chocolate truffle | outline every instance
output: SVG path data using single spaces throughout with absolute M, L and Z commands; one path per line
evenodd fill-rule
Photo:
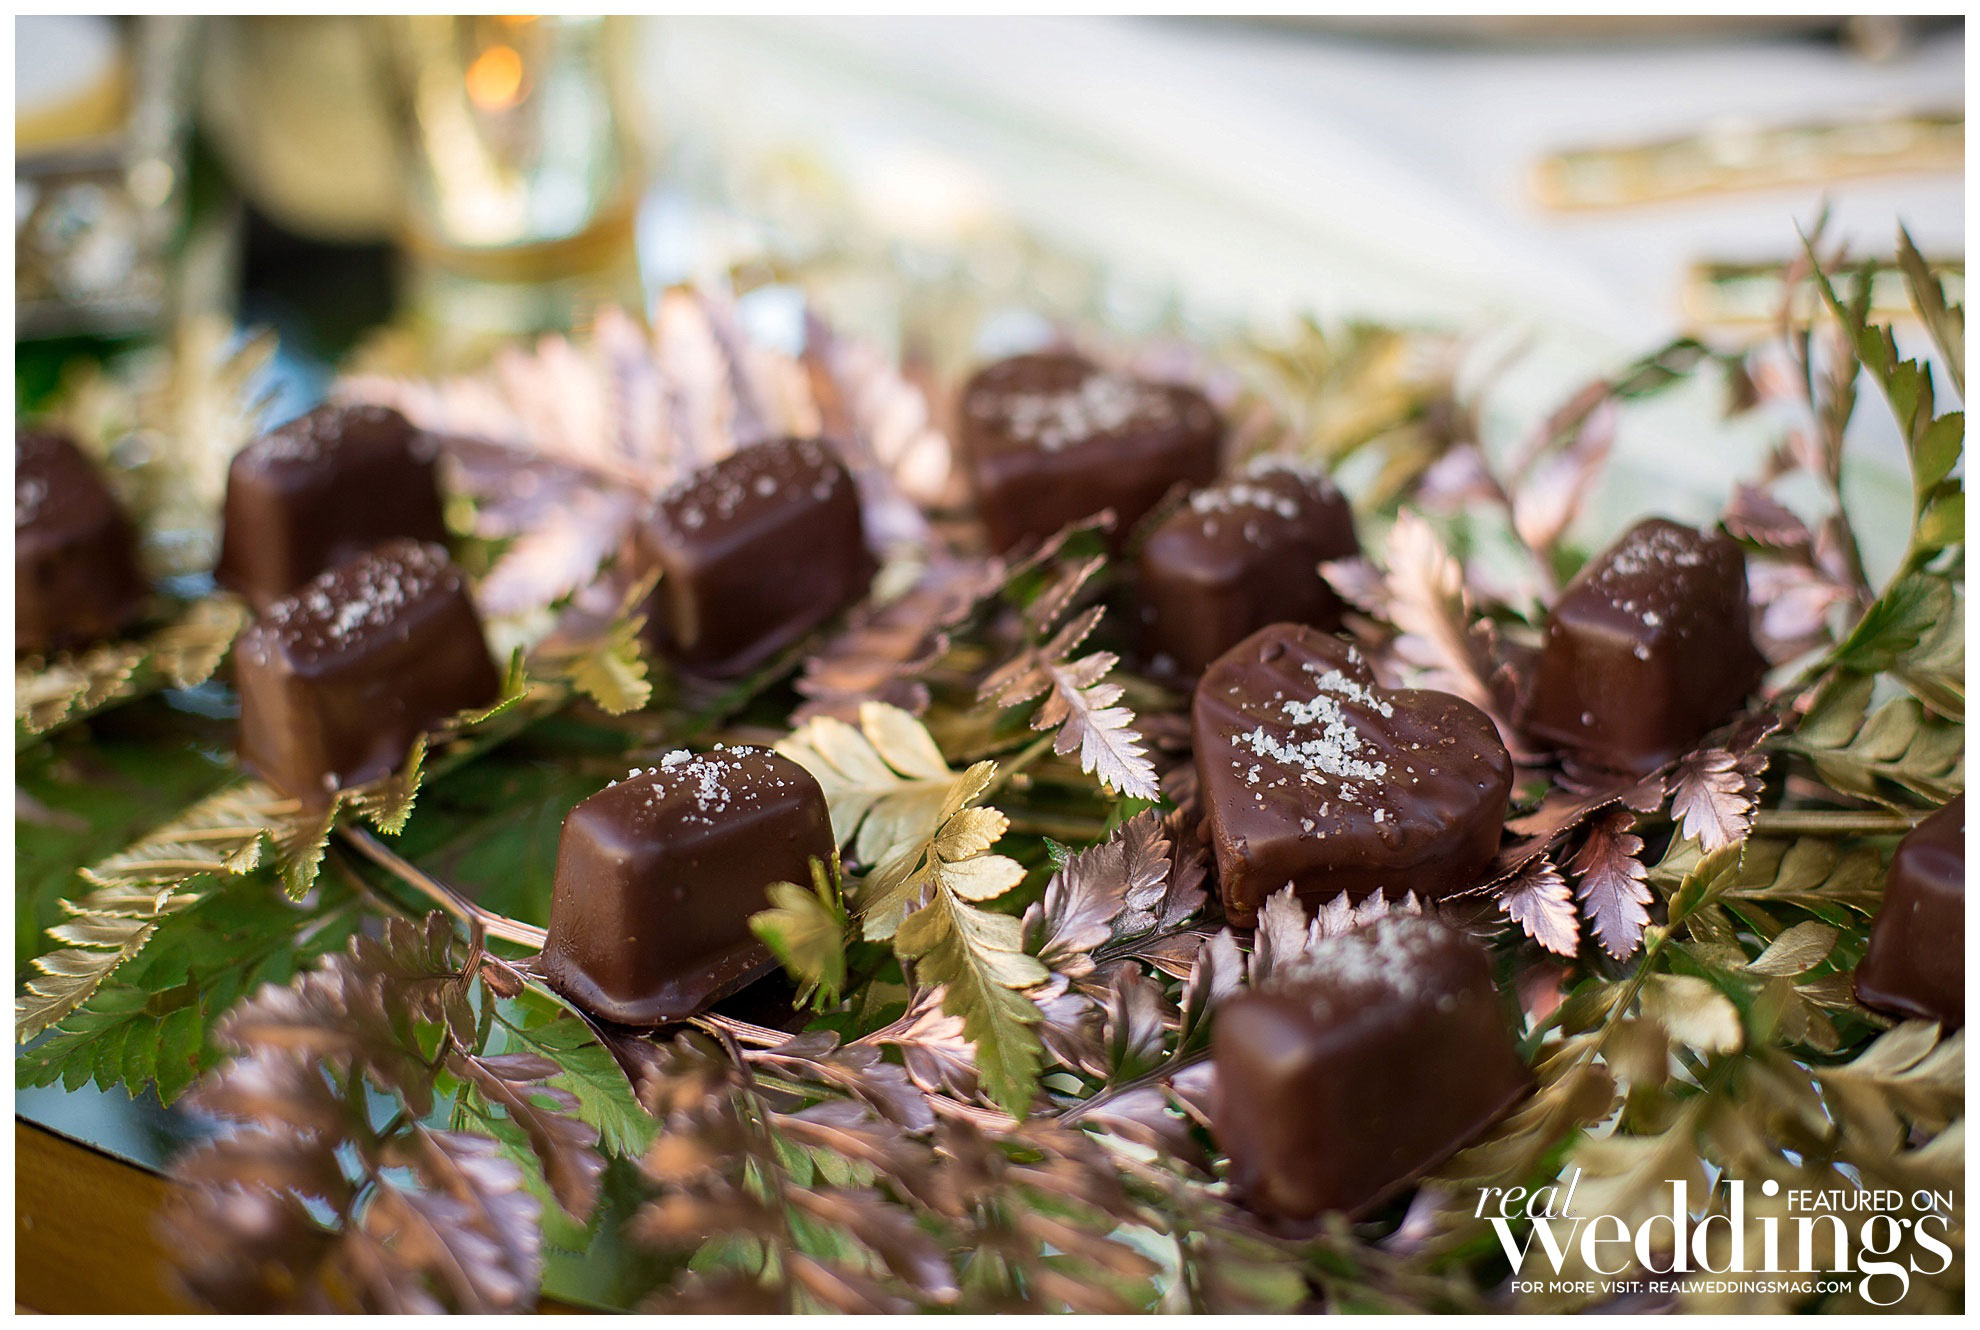
M 335 790 L 377 779 L 400 766 L 416 737 L 457 712 L 494 703 L 502 687 L 461 573 L 438 545 L 397 539 L 319 575 L 293 595 L 272 603 L 242 636 L 234 652 L 241 707 L 239 754 L 244 765 L 275 787 L 314 808 L 325 805 Z
M 1644 773 L 1679 755 L 1691 743 L 1729 715 L 1756 687 L 1766 667 L 1751 635 L 1744 555 L 1736 543 L 1718 532 L 1705 533 L 1662 519 L 1647 519 L 1584 568 L 1560 595 L 1546 620 L 1544 644 L 1524 698 L 1520 724 L 1536 739 L 1603 767 Z
M 1223 433 L 1222 423 L 1206 398 L 1192 388 L 1151 382 L 1104 369 L 1077 355 L 1062 352 L 1025 355 L 997 362 L 979 371 L 965 386 L 961 400 L 960 439 L 991 547 L 1004 552 L 1028 537 L 1046 537 L 1070 523 L 1110 508 L 1115 515 L 1115 543 L 1176 484 L 1204 485 L 1216 478 Z
M 215 576 L 220 585 L 241 593 L 259 611 L 303 585 L 318 574 L 391 537 L 443 542 L 447 536 L 435 478 L 435 446 L 399 413 L 386 407 L 324 405 L 267 433 L 237 453 L 230 466 L 225 499 L 221 551 Z
M 18 653 L 37 653 L 78 646 L 112 636 L 132 622 L 147 592 L 135 559 L 135 531 L 97 469 L 72 441 L 56 434 L 16 431 L 16 644 Z
M 1148 650 L 1192 678 L 1249 634 L 1272 623 L 1291 622 L 1331 630 L 1339 626 L 1343 604 L 1319 572 L 1320 562 L 1354 556 L 1359 549 L 1349 503 L 1321 472 L 1304 470 L 1281 458 L 1264 458 L 1248 467 L 1242 479 L 1198 490 L 1148 537 L 1137 558 L 1136 583 Z
M 662 578 L 648 615 L 648 637 L 654 646 L 696 674 L 727 678 L 757 669 L 864 594 L 875 567 L 865 542 L 858 496 L 851 475 L 826 444 L 816 439 L 781 439 L 746 447 L 695 474 L 661 498 L 636 535 L 635 563 L 643 569 L 659 569 Z
M 1872 927 L 1866 951 L 1854 974 L 1855 993 L 1864 1005 L 1902 1017 L 1937 1021 L 1950 1030 L 1964 1026 L 1964 815 L 1963 794 L 1915 826 L 1901 841 L 1892 860 L 1883 902 Z
M 1427 918 L 1393 914 L 1333 938 L 1323 939 L 1271 986 L 1232 998 L 1219 1009 L 1213 1035 L 1216 1088 L 1212 1114 L 1215 1134 L 1229 1155 L 1233 1188 L 1252 1209 L 1287 1221 L 1308 1221 L 1329 1210 L 1361 1216 L 1446 1159 L 1528 1091 L 1531 1077 L 1518 1055 L 1490 976 L 1489 960 L 1478 944 Z
M 1512 763 L 1491 719 L 1468 701 L 1437 691 L 1381 688 L 1351 644 L 1301 625 L 1278 624 L 1256 632 L 1211 665 L 1197 687 L 1191 712 L 1196 764 L 1226 915 L 1238 926 L 1252 926 L 1266 897 L 1290 883 L 1309 906 L 1345 892 L 1357 900 L 1379 891 L 1434 899 L 1468 887 L 1497 851 L 1512 780 Z
M 774 958 L 748 927 L 749 916 L 767 907 L 766 887 L 775 882 L 810 883 L 810 860 L 830 865 L 836 847 L 824 794 L 815 779 L 798 764 L 765 749 L 720 748 L 708 753 L 673 752 L 657 767 L 638 771 L 578 804 L 564 821 L 542 972 L 557 990 L 597 1017 L 633 1026 L 654 1026 L 684 1019 L 773 968 Z

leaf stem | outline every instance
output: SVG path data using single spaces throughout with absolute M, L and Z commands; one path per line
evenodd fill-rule
M 540 951 L 547 939 L 544 929 L 489 911 L 467 899 L 454 889 L 406 860 L 361 826 L 343 825 L 338 828 L 339 835 L 354 849 L 459 919 L 480 925 L 487 934 Z
M 1837 836 L 1899 834 L 1911 831 L 1918 819 L 1910 813 L 1877 811 L 1846 811 L 1761 809 L 1754 814 L 1751 830 L 1756 834 Z
M 720 1037 L 725 1037 L 737 1043 L 767 1048 L 779 1046 L 788 1042 L 793 1036 L 785 1032 L 739 1020 L 712 1012 L 705 1012 L 691 1018 L 688 1023 Z
M 1073 1122 L 1085 1114 L 1115 1098 L 1145 1087 L 1166 1082 L 1178 1072 L 1208 1057 L 1210 1050 L 1206 1047 L 1174 1055 L 1155 1067 L 1136 1076 L 1106 1087 L 1090 1097 L 1072 1104 L 1063 1112 L 1055 1115 L 1055 1120 L 1061 1123 Z
M 1015 776 L 1040 759 L 1052 746 L 1056 738 L 1056 730 L 1039 736 L 1007 762 L 1000 762 L 997 770 L 979 798 L 979 802 L 985 803 Z
M 1106 830 L 1105 819 L 1097 817 L 1090 819 L 1061 818 L 1019 811 L 1007 813 L 1011 832 L 1044 836 L 1066 844 L 1077 844 L 1102 837 Z

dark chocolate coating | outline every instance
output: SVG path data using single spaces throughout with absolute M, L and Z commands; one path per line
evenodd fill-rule
M 494 703 L 502 686 L 462 576 L 439 545 L 396 539 L 319 575 L 294 595 L 273 602 L 242 636 L 233 653 L 241 703 L 239 754 L 244 765 L 271 785 L 315 808 L 327 803 L 333 791 L 382 777 L 400 766 L 418 735 L 462 710 Z
M 1479 944 L 1428 918 L 1396 914 L 1317 943 L 1293 973 L 1265 988 L 1230 998 L 1218 1011 L 1213 1038 L 1215 1068 L 1214 1133 L 1229 1155 L 1233 1189 L 1256 1211 L 1288 1221 L 1307 1221 L 1332 1210 L 1362 1216 L 1453 1154 L 1531 1088 L 1531 1076 L 1517 1053 L 1490 976 L 1489 960 Z
M 1854 974 L 1856 997 L 1866 1006 L 1902 1017 L 1935 1020 L 1950 1030 L 1964 1026 L 1964 800 L 1962 794 L 1915 826 L 1901 841 L 1893 857 L 1881 907 L 1873 923 L 1866 951 Z
M 147 591 L 137 565 L 135 530 L 95 466 L 70 439 L 55 434 L 16 431 L 16 653 L 31 654 L 79 646 L 113 636 L 130 623 L 141 607 Z
M 1673 758 L 1734 711 L 1757 685 L 1766 667 L 1751 635 L 1744 555 L 1736 543 L 1718 532 L 1705 533 L 1662 519 L 1646 519 L 1590 564 L 1562 591 L 1547 619 L 1544 644 L 1523 702 L 1520 726 L 1538 740 L 1602 766 L 1633 772 L 1647 772 Z
M 749 446 L 706 468 L 661 498 L 636 535 L 635 563 L 643 570 L 658 567 L 662 578 L 648 614 L 648 639 L 655 647 L 701 676 L 732 677 L 758 668 L 864 594 L 876 566 L 865 542 L 858 494 L 849 472 L 822 440 L 781 439 Z
M 1512 778 L 1512 763 L 1492 721 L 1470 702 L 1435 690 L 1381 689 L 1352 645 L 1302 625 L 1280 624 L 1261 629 L 1211 665 L 1197 687 L 1191 712 L 1195 758 L 1226 914 L 1238 926 L 1251 926 L 1266 898 L 1291 882 L 1301 900 L 1313 906 L 1344 892 L 1358 900 L 1379 891 L 1435 898 L 1469 887 L 1498 849 Z
M 1116 519 L 1113 536 L 1117 549 L 1131 527 L 1176 484 L 1204 485 L 1216 478 L 1224 427 L 1207 399 L 1193 388 L 1151 382 L 1105 370 L 1078 355 L 1060 352 L 1019 356 L 986 366 L 967 383 L 961 397 L 960 441 L 991 548 L 1004 552 L 1028 537 L 1043 538 L 1080 519 L 1111 509 Z
M 1200 490 L 1156 528 L 1139 551 L 1135 581 L 1149 653 L 1165 657 L 1191 678 L 1249 634 L 1275 622 L 1301 623 L 1329 631 L 1339 627 L 1343 604 L 1318 571 L 1320 562 L 1351 557 L 1359 551 L 1349 503 L 1323 475 L 1271 459 L 1248 468 L 1244 478 Z
M 824 794 L 815 779 L 799 765 L 765 749 L 731 748 L 701 754 L 671 753 L 659 767 L 637 772 L 579 803 L 564 821 L 542 972 L 556 989 L 595 1016 L 626 1025 L 653 1026 L 682 1020 L 772 969 L 775 959 L 748 929 L 749 916 L 767 907 L 766 887 L 774 882 L 811 883 L 810 860 L 831 864 L 835 844 Z
M 396 411 L 386 407 L 324 405 L 265 434 L 236 454 L 230 466 L 225 499 L 221 552 L 214 576 L 219 584 L 242 594 L 258 611 L 299 588 L 316 575 L 388 539 L 399 537 L 444 543 L 447 536 L 435 474 L 436 446 Z

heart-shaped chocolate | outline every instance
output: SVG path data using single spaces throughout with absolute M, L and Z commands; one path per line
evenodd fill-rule
M 1253 634 L 1213 663 L 1197 686 L 1192 712 L 1195 758 L 1226 914 L 1235 925 L 1252 926 L 1267 896 L 1290 883 L 1309 906 L 1346 892 L 1356 900 L 1380 891 L 1437 899 L 1470 885 L 1497 850 L 1512 780 L 1512 763 L 1492 721 L 1469 701 L 1438 691 L 1382 688 L 1351 644 L 1303 625 L 1273 624 Z

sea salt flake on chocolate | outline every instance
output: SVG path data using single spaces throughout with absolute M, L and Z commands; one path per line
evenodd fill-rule
M 1321 563 L 1353 557 L 1359 550 L 1349 503 L 1323 474 L 1287 465 L 1254 463 L 1240 479 L 1200 490 L 1156 527 L 1142 544 L 1135 562 L 1134 589 L 1140 604 L 1145 651 L 1174 662 L 1179 673 L 1192 677 L 1245 636 L 1275 622 L 1298 622 L 1330 630 L 1340 625 L 1343 603 L 1319 571 Z
M 136 561 L 137 533 L 95 465 L 69 438 L 48 432 L 16 431 L 16 651 L 30 653 L 77 647 L 116 635 L 138 617 L 147 590 Z
M 1587 763 L 1633 772 L 1648 771 L 1675 757 L 1732 713 L 1760 681 L 1766 665 L 1752 638 L 1744 556 L 1736 543 L 1718 532 L 1705 533 L 1662 519 L 1647 519 L 1586 566 L 1558 597 L 1547 618 L 1544 644 L 1520 703 L 1520 727 L 1542 743 L 1576 755 Z
M 866 545 L 857 493 L 843 465 L 817 440 L 781 439 L 748 446 L 695 474 L 660 499 L 635 536 L 634 566 L 660 572 L 660 585 L 648 609 L 647 637 L 655 648 L 699 674 L 725 678 L 756 669 L 865 594 L 876 564 Z
M 436 477 L 434 442 L 395 411 L 385 407 L 325 405 L 270 431 L 237 453 L 229 468 L 217 582 L 244 595 L 258 610 L 303 586 L 314 576 L 389 538 L 444 542 L 447 536 Z
M 1265 985 L 1228 1000 L 1220 1009 L 1212 1043 L 1217 1090 L 1212 1107 L 1213 1132 L 1230 1157 L 1232 1186 L 1243 1203 L 1276 1219 L 1304 1224 L 1329 1211 L 1363 1216 L 1462 1147 L 1531 1088 L 1531 1076 L 1517 1054 L 1482 947 L 1440 923 L 1414 914 L 1395 913 L 1318 940 L 1273 966 Z
M 1105 369 L 1076 354 L 1053 352 L 1014 357 L 982 368 L 963 389 L 961 444 L 992 547 L 1004 551 L 1027 537 L 1045 538 L 1068 524 L 1111 508 L 1116 542 L 1176 484 L 1201 485 L 1215 477 L 1224 428 L 1205 397 L 1191 388 L 1143 380 Z
M 803 768 L 765 749 L 729 748 L 698 754 L 681 751 L 579 803 L 565 819 L 542 969 L 552 986 L 596 1017 L 630 1026 L 654 1026 L 681 1020 L 774 968 L 774 958 L 748 927 L 749 916 L 767 907 L 766 887 L 777 881 L 809 883 L 811 860 L 830 864 L 835 846 L 823 790 Z
M 1490 719 L 1463 699 L 1429 690 L 1382 690 L 1349 644 L 1299 624 L 1262 628 L 1213 664 L 1198 685 L 1191 713 L 1198 774 L 1225 910 L 1235 925 L 1250 926 L 1267 894 L 1290 882 L 1302 900 L 1317 904 L 1344 893 L 1357 900 L 1378 892 L 1438 898 L 1470 886 L 1497 850 L 1512 779 L 1511 762 Z
M 319 807 L 336 790 L 384 776 L 401 764 L 417 736 L 458 712 L 494 702 L 502 686 L 462 576 L 438 545 L 403 540 L 386 543 L 320 575 L 299 594 L 273 601 L 242 636 L 234 652 L 241 699 L 239 750 L 243 764 L 280 790 Z

